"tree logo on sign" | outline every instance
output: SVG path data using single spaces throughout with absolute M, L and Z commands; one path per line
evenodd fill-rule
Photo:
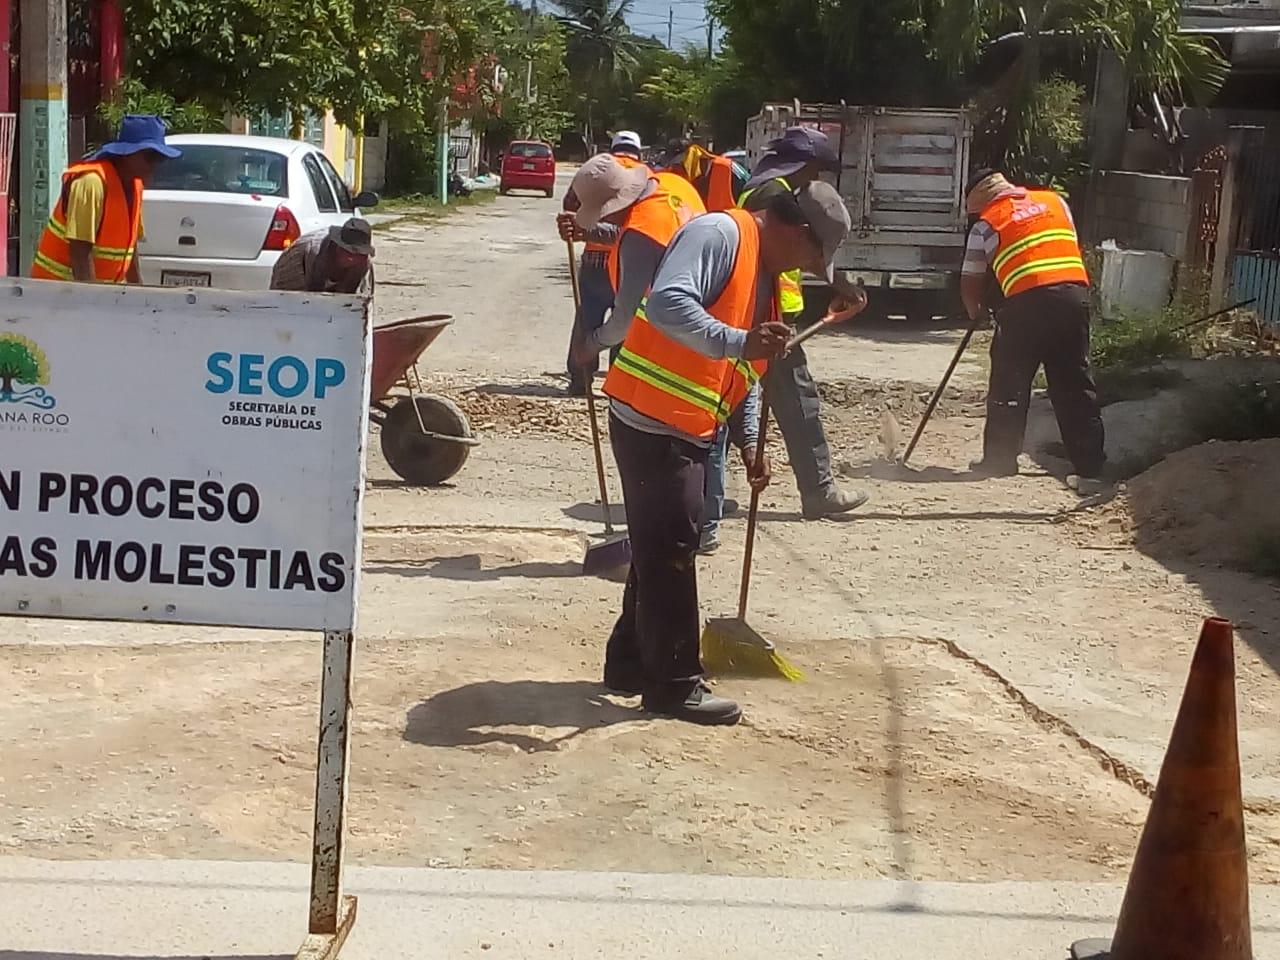
M 50 379 L 50 365 L 44 352 L 35 341 L 17 334 L 2 334 L 0 338 L 0 403 L 10 403 L 32 406 L 42 410 L 50 410 L 56 406 L 56 399 L 44 389 Z

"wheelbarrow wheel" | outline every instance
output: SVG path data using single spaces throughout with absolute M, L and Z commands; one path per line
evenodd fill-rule
M 440 396 L 429 395 L 416 397 L 417 415 L 414 410 L 414 399 L 403 398 L 392 407 L 381 427 L 380 442 L 382 451 L 391 469 L 404 480 L 415 485 L 436 485 L 448 480 L 462 468 L 470 453 L 471 446 L 422 435 L 423 426 L 429 433 L 470 438 L 471 432 L 466 415 L 451 401 Z

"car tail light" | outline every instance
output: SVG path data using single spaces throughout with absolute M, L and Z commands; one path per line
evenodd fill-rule
M 279 205 L 273 215 L 270 227 L 263 243 L 263 250 L 274 251 L 283 251 L 293 244 L 301 235 L 301 230 L 297 220 L 290 210 L 284 205 Z

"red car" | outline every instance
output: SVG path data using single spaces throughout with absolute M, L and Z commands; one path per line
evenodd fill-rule
M 508 147 L 503 158 L 500 180 L 500 192 L 505 195 L 512 189 L 541 191 L 548 197 L 553 197 L 556 177 L 556 165 L 552 148 L 547 143 L 534 141 L 514 141 Z

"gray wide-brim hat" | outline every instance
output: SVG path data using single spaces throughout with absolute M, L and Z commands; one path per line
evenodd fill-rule
M 584 230 L 591 230 L 602 219 L 625 209 L 635 203 L 643 195 L 651 175 L 648 168 L 641 166 L 629 166 L 621 163 L 612 154 L 598 154 L 583 164 L 571 182 L 570 188 L 580 203 L 575 215 L 576 224 Z

